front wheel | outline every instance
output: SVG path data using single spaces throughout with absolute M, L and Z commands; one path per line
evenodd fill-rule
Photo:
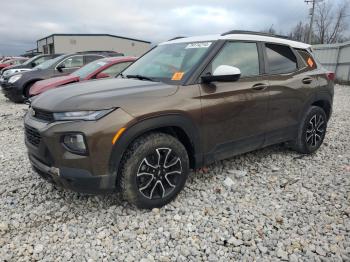
M 301 153 L 306 154 L 310 154 L 316 151 L 322 144 L 325 137 L 327 125 L 327 117 L 323 109 L 316 106 L 311 106 L 304 116 L 302 121 L 299 126 L 297 138 L 293 141 L 292 146 L 295 150 Z
M 132 143 L 123 157 L 121 164 L 120 183 L 124 199 L 140 208 L 150 208 L 160 207 L 172 201 L 183 188 L 189 173 L 189 160 L 187 152 L 182 143 L 174 137 L 170 135 L 162 133 L 153 133 L 139 137 Z

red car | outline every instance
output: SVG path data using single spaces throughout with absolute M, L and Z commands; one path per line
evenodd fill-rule
M 15 65 L 19 65 L 23 63 L 28 60 L 28 58 L 22 57 L 15 57 L 13 58 L 3 59 L 0 63 L 0 70 L 7 67 Z
M 34 96 L 42 93 L 48 90 L 72 83 L 89 80 L 96 79 L 115 77 L 129 65 L 137 59 L 136 57 L 131 57 L 123 56 L 121 57 L 110 57 L 96 60 L 84 66 L 70 74 L 65 76 L 55 77 L 49 79 L 43 80 L 37 82 L 30 88 L 29 95 Z

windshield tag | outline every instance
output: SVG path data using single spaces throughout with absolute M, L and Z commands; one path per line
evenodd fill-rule
M 199 43 L 191 43 L 186 46 L 185 49 L 194 48 L 208 48 L 211 44 L 213 42 L 203 42 Z
M 184 74 L 184 72 L 175 72 L 172 77 L 171 80 L 173 80 L 177 81 L 181 80 Z

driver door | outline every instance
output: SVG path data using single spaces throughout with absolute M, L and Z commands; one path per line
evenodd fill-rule
M 71 56 L 67 58 L 57 65 L 55 71 L 55 76 L 67 75 L 73 72 L 78 69 L 84 65 L 84 59 L 82 55 L 74 55 L 76 56 Z
M 258 45 L 254 42 L 227 42 L 218 53 L 205 70 L 202 75 L 213 74 L 216 68 L 221 65 L 225 65 L 237 67 L 242 72 L 239 80 L 235 81 L 203 83 L 200 84 L 202 111 L 202 117 L 205 152 L 209 152 L 206 160 L 209 162 L 222 159 L 237 154 L 250 151 L 258 148 L 263 145 L 265 136 L 266 128 L 265 124 L 268 119 L 268 101 L 269 97 L 268 88 L 268 82 L 266 77 L 262 75 L 263 69 L 263 65 L 259 59 L 262 56 L 258 50 Z

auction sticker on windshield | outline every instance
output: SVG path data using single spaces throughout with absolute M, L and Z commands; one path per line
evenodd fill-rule
M 208 48 L 211 44 L 213 42 L 203 42 L 199 43 L 191 43 L 186 46 L 185 49 L 194 48 Z
M 171 80 L 179 81 L 180 80 L 183 78 L 184 72 L 175 72 L 173 75 Z

